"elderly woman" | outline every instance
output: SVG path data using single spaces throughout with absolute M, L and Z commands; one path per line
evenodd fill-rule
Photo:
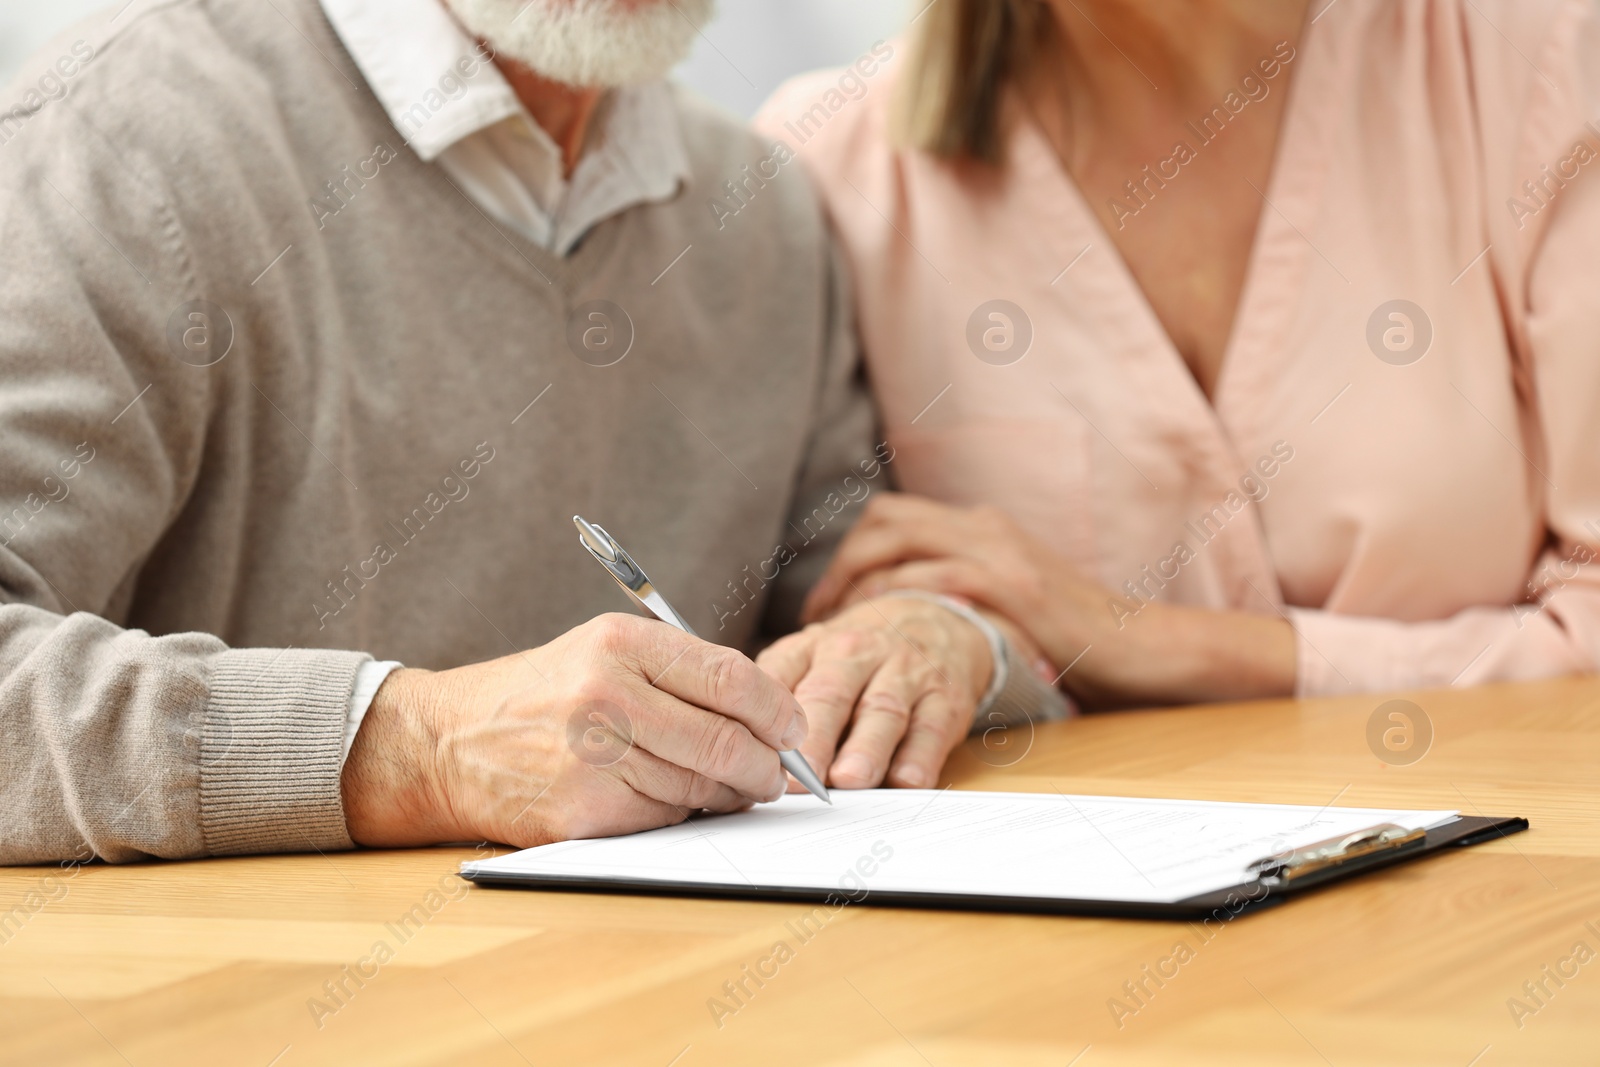
M 940 0 L 925 7 L 891 60 L 796 81 L 769 103 L 760 124 L 787 143 L 823 190 L 856 278 L 860 333 L 904 496 L 876 500 L 810 601 L 815 615 L 859 595 L 914 587 L 961 596 L 1009 617 L 1038 642 L 1066 690 L 1089 703 L 1178 702 L 1472 684 L 1593 671 L 1600 656 L 1600 300 L 1600 126 L 1600 39 L 1592 0 L 1164 0 Z

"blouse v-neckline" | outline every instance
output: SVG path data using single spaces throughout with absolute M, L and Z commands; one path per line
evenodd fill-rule
M 1261 410 L 1268 384 L 1283 371 L 1290 322 L 1309 269 L 1320 255 L 1305 234 L 1317 217 L 1328 166 L 1330 122 L 1326 102 L 1334 91 L 1336 56 L 1328 30 L 1309 23 L 1296 45 L 1300 67 L 1281 91 L 1289 92 L 1265 189 L 1258 189 L 1262 202 L 1233 321 L 1212 397 L 1206 395 L 1109 233 L 1029 112 L 1018 107 L 1010 164 L 1018 168 L 1018 187 L 1036 200 L 1033 210 L 1056 217 L 1091 251 L 1084 265 L 1101 269 L 1074 271 L 1069 277 L 1099 334 L 1115 342 L 1115 354 L 1162 410 L 1176 414 L 1199 451 L 1199 470 L 1225 463 L 1224 479 L 1232 480 L 1245 465 L 1235 446 L 1254 441 L 1268 412 Z

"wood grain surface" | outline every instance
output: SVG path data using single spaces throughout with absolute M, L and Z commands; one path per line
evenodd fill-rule
M 452 874 L 473 848 L 0 870 L 0 1064 L 252 1065 L 363 1064 L 932 1067 L 967 1065 L 1439 1065 L 1443 1067 L 1600 1063 L 1600 680 L 1564 682 L 1307 702 L 1272 702 L 1093 716 L 962 749 L 947 768 L 946 783 L 967 788 L 1422 808 L 1529 817 L 1529 833 L 1368 876 L 1262 913 L 1215 924 L 924 912 L 855 905 L 817 915 L 801 905 L 474 889 Z

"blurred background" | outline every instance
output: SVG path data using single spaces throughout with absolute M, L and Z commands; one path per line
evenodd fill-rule
M 677 77 L 742 117 L 749 117 L 778 85 L 794 74 L 819 67 L 845 65 L 870 48 L 874 42 L 899 35 L 909 9 L 908 0 L 721 0 L 719 15 L 705 31 L 690 58 L 681 66 Z M 0 0 L 0 86 L 8 83 L 25 58 L 71 24 L 99 12 L 114 15 L 125 0 L 76 0 Z M 14 102 L 0 99 L 0 110 Z

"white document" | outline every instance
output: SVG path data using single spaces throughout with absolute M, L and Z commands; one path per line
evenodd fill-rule
M 700 817 L 677 826 L 622 837 L 557 843 L 463 866 L 462 875 L 586 881 L 595 884 L 783 888 L 835 891 L 852 899 L 878 892 L 1169 903 L 1254 881 L 1249 865 L 1279 853 L 1388 822 L 1419 830 L 1452 821 L 1458 812 L 1323 807 L 947 790 L 884 790 L 833 790 L 833 806 L 797 793 L 739 814 Z

